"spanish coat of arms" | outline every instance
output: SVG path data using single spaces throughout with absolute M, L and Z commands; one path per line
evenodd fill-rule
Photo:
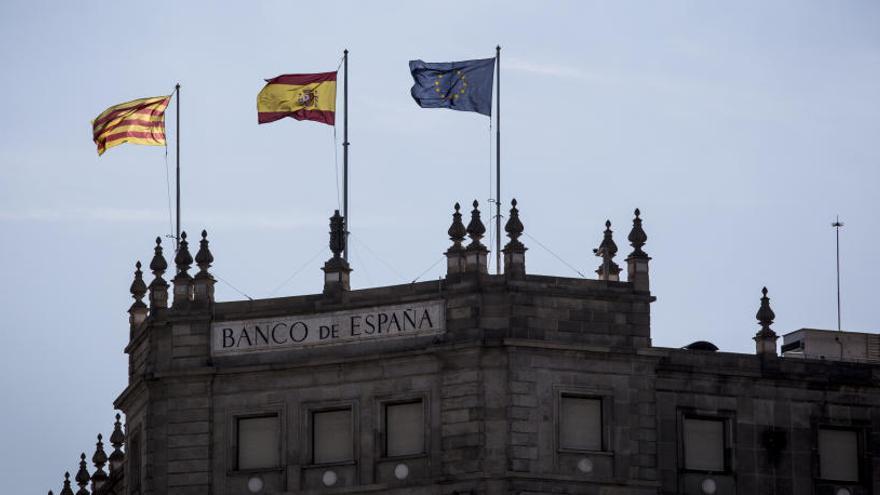
M 297 96 L 297 103 L 304 107 L 315 107 L 318 101 L 318 97 L 317 92 L 313 89 L 305 89 Z

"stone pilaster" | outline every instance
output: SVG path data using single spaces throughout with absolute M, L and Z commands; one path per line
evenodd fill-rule
M 150 268 L 155 277 L 149 285 L 149 297 L 151 314 L 168 307 L 168 289 L 169 285 L 162 276 L 166 270 L 168 265 L 163 255 L 163 250 L 161 244 L 161 237 L 156 237 L 156 245 L 154 249 L 154 256 L 150 264 Z
M 464 272 L 465 268 L 465 263 L 466 251 L 462 244 L 466 237 L 467 232 L 461 218 L 460 205 L 457 201 L 454 206 L 453 221 L 447 232 L 453 244 L 445 253 L 447 260 L 447 275 L 452 275 Z
M 756 354 L 763 357 L 777 357 L 777 348 L 776 343 L 778 339 L 777 334 L 769 327 L 773 322 L 775 315 L 769 304 L 769 297 L 767 297 L 768 290 L 765 286 L 762 290 L 761 304 L 757 313 L 756 318 L 761 326 L 761 330 L 753 338 L 756 343 Z
M 478 208 L 478 201 L 474 200 L 471 215 L 471 219 L 466 230 L 471 240 L 470 244 L 465 248 L 465 272 L 470 273 L 488 273 L 488 255 L 489 251 L 486 246 L 481 243 L 480 239 L 484 236 L 486 229 L 480 218 L 480 212 Z
M 599 280 L 614 281 L 619 281 L 620 268 L 613 260 L 618 250 L 616 243 L 613 240 L 613 232 L 610 228 L 611 224 L 610 220 L 606 220 L 603 240 L 598 248 L 593 250 L 595 255 L 602 258 L 602 262 L 596 272 L 598 275 Z
M 627 278 L 628 282 L 632 283 L 635 290 L 644 291 L 650 291 L 649 263 L 651 259 L 642 249 L 647 240 L 647 236 L 642 227 L 642 221 L 640 217 L 640 211 L 637 207 L 634 212 L 633 226 L 628 236 L 631 245 L 634 249 L 626 259 L 627 267 Z
M 136 269 L 134 273 L 134 279 L 130 287 L 130 292 L 135 301 L 128 309 L 130 326 L 132 330 L 139 326 L 148 317 L 148 308 L 143 300 L 147 292 L 147 286 L 143 280 L 141 268 L 141 261 L 136 261 Z
M 210 274 L 209 269 L 214 260 L 213 256 L 209 248 L 209 243 L 206 230 L 203 230 L 199 250 L 195 257 L 195 261 L 200 270 L 194 277 L 193 288 L 193 302 L 201 306 L 208 305 L 214 302 L 214 289 L 215 281 L 214 277 Z
M 188 249 L 187 234 L 182 231 L 177 253 L 174 260 L 177 269 L 177 273 L 173 280 L 174 286 L 174 293 L 173 308 L 181 308 L 189 306 L 192 299 L 193 285 L 193 277 L 187 273 L 192 264 L 193 259 Z
M 339 210 L 335 210 L 334 216 L 330 218 L 330 239 L 329 246 L 334 255 L 325 264 L 322 269 L 324 272 L 324 294 L 330 294 L 337 293 L 350 290 L 350 272 L 352 271 L 348 263 L 342 256 L 346 242 L 344 218 L 340 215 Z
M 504 256 L 504 273 L 507 278 L 523 278 L 525 275 L 525 253 L 527 249 L 519 239 L 525 229 L 519 217 L 519 211 L 517 208 L 517 199 L 512 199 L 510 213 L 505 226 L 505 230 L 510 240 L 505 246 L 502 252 Z

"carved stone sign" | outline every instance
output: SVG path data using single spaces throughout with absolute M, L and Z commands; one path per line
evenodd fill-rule
M 309 346 L 344 343 L 354 343 L 360 341 L 442 333 L 445 329 L 445 301 L 428 301 L 401 305 L 385 306 L 309 315 L 233 321 L 216 322 L 212 323 L 212 355 L 220 355 L 294 349 Z

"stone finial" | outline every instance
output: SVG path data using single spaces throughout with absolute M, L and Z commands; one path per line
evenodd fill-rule
M 213 262 L 214 258 L 209 248 L 209 242 L 207 239 L 207 231 L 202 229 L 199 249 L 195 257 L 195 261 L 200 269 L 199 274 L 196 275 L 208 274 L 208 270 Z
M 466 248 L 465 263 L 465 271 L 475 273 L 488 273 L 488 248 L 480 242 L 486 231 L 486 229 L 480 218 L 480 212 L 478 208 L 478 201 L 474 199 L 470 222 L 465 230 L 472 240 Z
M 466 239 L 467 231 L 461 219 L 462 215 L 460 212 L 460 205 L 457 201 L 454 205 L 453 221 L 448 230 L 449 239 L 453 241 L 453 248 L 462 249 L 462 242 Z
M 156 245 L 154 249 L 154 256 L 151 261 L 150 268 L 154 276 L 154 278 L 148 287 L 149 291 L 150 309 L 162 309 L 167 308 L 168 290 L 169 285 L 162 276 L 167 269 L 168 265 L 163 255 L 163 249 L 161 245 L 161 237 L 156 237 Z
M 524 231 L 524 227 L 519 217 L 519 212 L 516 199 L 512 199 L 510 212 L 508 220 L 505 226 L 505 231 L 510 239 L 502 251 L 504 255 L 504 269 L 505 275 L 516 277 L 525 275 L 525 271 L 524 254 L 527 249 L 519 239 Z
M 73 490 L 72 492 L 71 485 L 70 476 L 69 472 L 65 472 L 64 477 L 63 487 L 59 494 L 60 495 L 74 495 Z
M 511 202 L 511 206 L 509 218 L 505 225 L 505 231 L 510 239 L 507 245 L 508 246 L 524 247 L 520 241 L 518 240 L 524 231 L 524 227 L 519 217 L 519 211 L 517 207 L 517 201 L 514 197 Z
M 334 214 L 330 219 L 330 237 L 329 246 L 335 258 L 339 258 L 345 249 L 344 217 L 340 215 L 339 210 L 335 210 Z
M 613 260 L 618 250 L 617 246 L 612 237 L 613 232 L 610 228 L 611 224 L 610 220 L 606 220 L 605 225 L 604 237 L 598 248 L 593 250 L 595 255 L 602 258 L 602 263 L 596 271 L 600 280 L 613 281 L 619 281 L 620 268 Z
M 135 266 L 134 279 L 130 287 L 130 292 L 135 301 L 130 307 L 128 311 L 130 315 L 129 319 L 131 327 L 136 327 L 146 319 L 148 311 L 147 305 L 142 301 L 147 292 L 147 286 L 143 280 L 141 268 L 142 266 L 140 261 L 137 261 Z
M 632 283 L 634 289 L 642 291 L 650 291 L 649 263 L 651 259 L 642 249 L 647 240 L 647 236 L 642 227 L 642 220 L 640 217 L 640 211 L 637 207 L 634 212 L 633 226 L 628 236 L 628 240 L 633 248 L 633 250 L 626 259 L 627 265 L 627 278 L 628 282 Z
M 180 243 L 177 248 L 177 255 L 174 256 L 174 263 L 177 267 L 177 271 L 181 273 L 187 273 L 192 265 L 192 256 L 189 252 L 189 242 L 186 241 L 186 231 L 180 232 Z
M 214 302 L 214 288 L 215 280 L 208 270 L 211 266 L 214 260 L 213 256 L 209 248 L 209 243 L 206 230 L 202 230 L 201 234 L 200 247 L 195 257 L 195 261 L 200 270 L 194 277 L 193 298 L 194 301 L 201 304 L 210 303 Z
M 647 240 L 647 236 L 642 227 L 642 221 L 640 217 L 640 211 L 637 207 L 634 212 L 633 226 L 628 236 L 628 239 L 632 247 L 634 248 L 629 257 L 635 257 L 644 258 L 649 256 L 642 249 Z
M 468 249 L 475 249 L 481 247 L 486 248 L 480 243 L 480 239 L 484 236 L 486 229 L 480 218 L 480 212 L 478 208 L 478 200 L 473 200 L 473 209 L 471 213 L 471 218 L 466 230 L 467 233 L 471 239 L 471 243 L 469 244 Z
M 348 263 L 342 256 L 346 242 L 344 217 L 340 215 L 339 210 L 335 210 L 334 214 L 330 219 L 330 237 L 329 246 L 333 255 L 324 265 L 322 269 L 325 273 L 324 280 L 324 294 L 336 293 L 350 290 L 350 272 L 352 271 Z
M 188 246 L 187 235 L 185 231 L 181 233 L 181 237 L 176 255 L 174 261 L 177 269 L 177 273 L 173 280 L 174 286 L 174 294 L 173 307 L 178 308 L 188 305 L 192 298 L 192 284 L 193 280 L 187 271 L 190 269 L 193 259 L 189 251 Z
M 465 257 L 464 255 L 465 249 L 462 244 L 466 237 L 467 231 L 461 219 L 462 215 L 460 212 L 460 205 L 457 201 L 454 206 L 453 220 L 447 232 L 450 240 L 453 241 L 452 246 L 447 250 L 445 254 L 447 258 L 447 274 L 456 274 L 464 271 L 465 265 Z
M 81 453 L 79 465 L 79 469 L 75 477 L 75 480 L 80 489 L 76 493 L 76 495 L 89 495 L 89 492 L 86 487 L 91 479 L 87 469 L 86 457 L 85 453 Z
M 600 256 L 606 256 L 613 257 L 617 255 L 618 248 L 613 239 L 613 232 L 610 228 L 611 224 L 610 220 L 606 220 L 605 225 L 606 229 L 603 233 L 604 235 L 603 240 L 597 250 Z
M 761 326 L 760 333 L 775 333 L 770 327 L 775 318 L 775 314 L 772 310 L 769 304 L 769 297 L 767 297 L 768 291 L 766 287 L 762 287 L 762 296 L 760 306 L 756 314 L 756 318 Z
M 151 261 L 150 266 L 150 270 L 155 274 L 163 274 L 167 269 L 168 265 L 166 260 L 163 255 L 163 249 L 161 245 L 161 237 L 157 236 L 155 241 L 156 245 L 154 249 L 154 256 Z
M 121 422 L 121 416 L 118 412 L 115 416 L 116 420 L 114 424 L 114 428 L 109 439 L 110 442 L 113 447 L 113 450 L 109 456 L 109 468 L 111 476 L 117 475 L 120 471 L 124 463 L 125 456 L 122 450 L 125 440 L 125 436 Z
M 177 248 L 177 253 L 174 257 L 174 263 L 177 267 L 177 274 L 178 278 L 182 274 L 188 277 L 189 275 L 189 270 L 192 265 L 193 260 L 191 254 L 189 254 L 189 243 L 186 239 L 186 231 L 180 232 L 180 243 Z
M 179 273 L 187 274 L 193 262 L 193 258 L 188 249 L 187 235 L 185 231 L 181 233 L 181 238 L 177 252 L 174 261 Z
M 756 354 L 764 356 L 777 356 L 776 343 L 778 336 L 770 327 L 773 322 L 775 315 L 769 304 L 769 297 L 767 297 L 768 290 L 765 286 L 762 290 L 760 306 L 756 314 L 756 318 L 760 324 L 761 328 L 753 338 L 756 342 Z
M 92 457 L 92 461 L 95 467 L 95 470 L 91 477 L 93 493 L 97 493 L 104 487 L 108 480 L 108 475 L 103 466 L 106 464 L 108 459 L 103 447 L 102 436 L 99 432 L 97 436 L 96 450 Z

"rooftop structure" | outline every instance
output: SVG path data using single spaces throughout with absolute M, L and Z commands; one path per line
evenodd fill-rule
M 856 362 L 863 362 L 880 364 L 880 334 L 844 331 L 812 329 L 804 328 L 784 335 L 781 350 L 784 357 Z

